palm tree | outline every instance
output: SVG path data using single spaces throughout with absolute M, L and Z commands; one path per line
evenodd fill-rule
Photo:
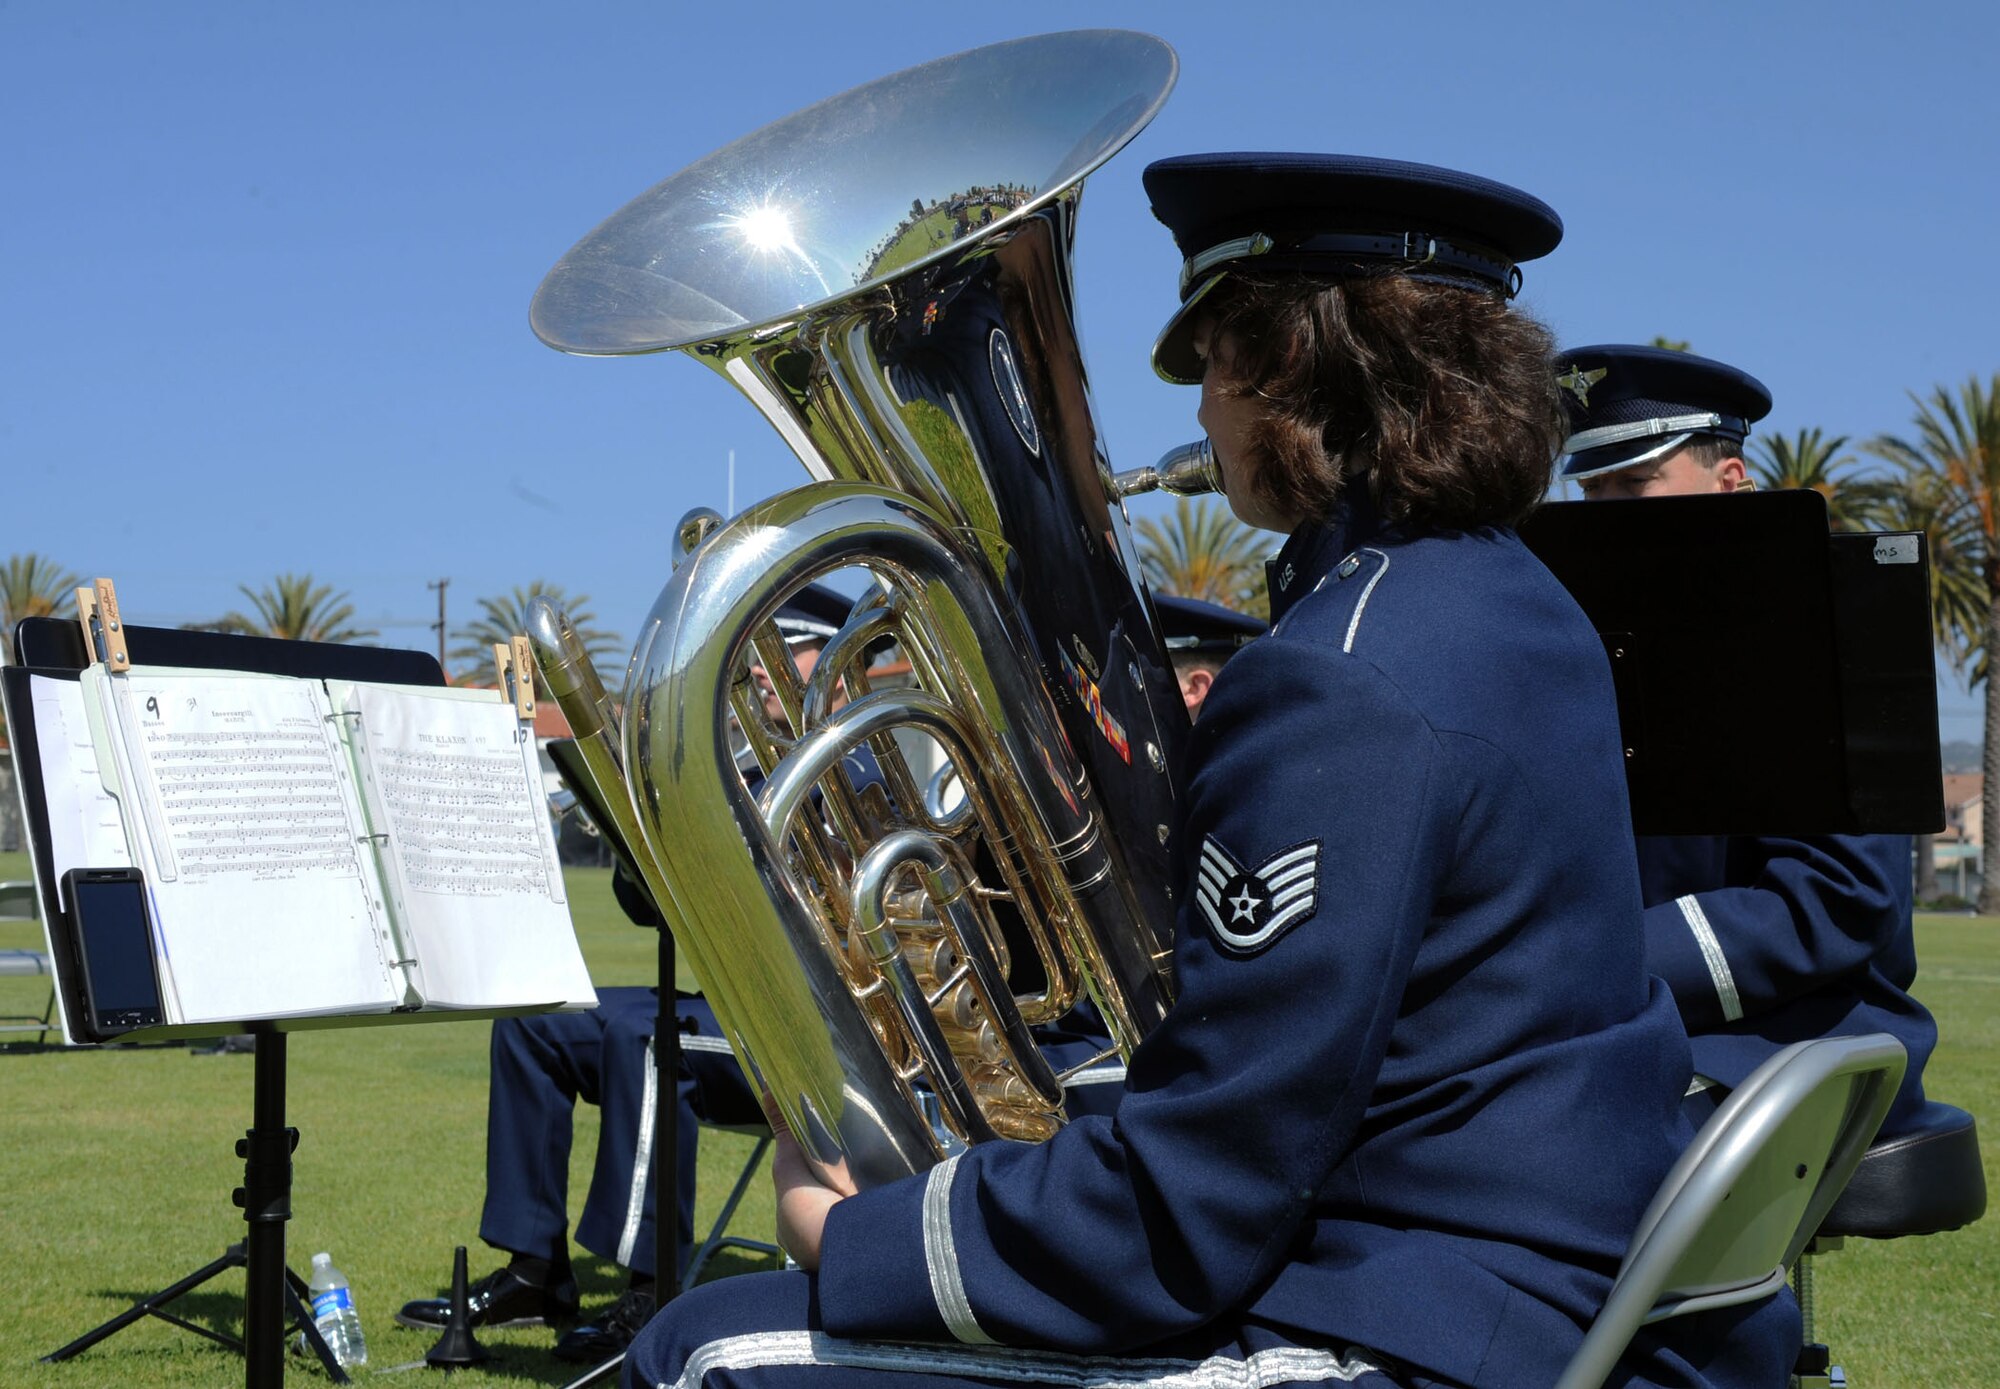
M 1262 539 L 1220 504 L 1180 496 L 1168 521 L 1146 518 L 1137 523 L 1142 570 L 1149 584 L 1159 591 L 1215 603 L 1263 618 L 1269 609 L 1264 562 L 1268 556 Z
M 0 633 L 10 640 L 15 624 L 23 618 L 56 615 L 71 598 L 74 590 L 83 581 L 47 557 L 32 552 L 10 556 L 0 573 Z
M 1816 490 L 1826 501 L 1830 528 L 1837 530 L 1866 530 L 1883 522 L 1891 492 L 1880 478 L 1852 474 L 1859 461 L 1844 451 L 1848 436 L 1825 438 L 1820 428 L 1801 429 L 1794 436 L 1763 437 L 1754 442 L 1751 469 L 1759 486 L 1771 490 Z
M 1975 514 L 1956 499 L 1936 473 L 1908 473 L 1899 485 L 1882 484 L 1876 523 L 1885 530 L 1924 532 L 1928 538 L 1931 619 L 1934 645 L 1955 668 L 1965 671 L 1970 661 L 1970 685 L 1985 679 L 1985 655 L 1977 650 L 1986 623 L 1986 585 L 1977 562 L 1978 528 Z M 1939 896 L 1932 834 L 1916 835 L 1916 897 L 1924 902 Z
M 335 593 L 328 585 L 316 584 L 310 575 L 283 574 L 259 591 L 242 584 L 238 589 L 254 604 L 254 616 L 233 610 L 214 624 L 216 630 L 286 639 L 331 642 L 361 642 L 378 636 L 377 630 L 353 626 L 354 611 L 346 592 Z
M 1652 337 L 1650 345 L 1655 348 L 1685 353 L 1691 352 L 1690 343 L 1686 340 L 1675 340 L 1659 335 Z
M 1912 490 L 1934 489 L 1934 503 L 1948 519 L 1946 541 L 1961 558 L 1953 560 L 1976 576 L 1969 596 L 1955 593 L 1953 602 L 1971 605 L 1971 612 L 1954 609 L 1946 625 L 1953 639 L 1947 649 L 1968 683 L 1984 685 L 1983 785 L 1989 794 L 2000 788 L 2000 692 L 1990 678 L 1993 653 L 2000 644 L 2000 533 L 1996 533 L 1996 508 L 2000 506 L 2000 372 L 1986 382 L 1974 375 L 1954 394 L 1944 386 L 1935 387 L 1927 399 L 1911 395 L 1916 408 L 1913 437 L 1879 435 L 1866 448 L 1899 470 Z M 2000 914 L 2000 874 L 1983 870 L 1978 908 L 1981 914 Z M 1934 567 L 1940 543 L 1934 536 Z
M 524 588 L 516 586 L 508 595 L 478 599 L 483 616 L 453 631 L 453 640 L 460 643 L 449 652 L 452 661 L 470 663 L 478 673 L 491 670 L 492 647 L 527 631 L 525 612 L 531 600 L 538 596 L 546 597 L 565 613 L 595 663 L 618 652 L 622 644 L 617 634 L 595 627 L 596 616 L 588 609 L 589 597 L 583 594 L 568 596 L 561 587 L 536 578 Z M 542 688 L 538 671 L 537 687 Z
M 59 612 L 81 582 L 77 576 L 63 569 L 47 557 L 32 553 L 11 555 L 0 570 L 0 640 L 11 643 L 15 626 L 22 618 L 52 616 Z M 0 749 L 9 746 L 4 711 L 0 709 Z M 0 809 L 0 819 L 11 814 L 11 806 Z

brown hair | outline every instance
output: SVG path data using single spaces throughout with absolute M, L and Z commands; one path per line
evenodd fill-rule
M 1746 441 L 1733 439 L 1713 434 L 1698 434 L 1688 440 L 1680 451 L 1704 469 L 1712 471 L 1728 458 L 1745 458 Z
M 1212 342 L 1227 347 L 1223 390 L 1257 398 L 1265 408 L 1249 442 L 1258 454 L 1257 487 L 1282 512 L 1324 521 L 1351 479 L 1360 478 L 1386 519 L 1456 529 L 1516 523 L 1543 500 L 1566 425 L 1553 370 L 1554 341 L 1543 325 L 1490 292 L 1393 273 L 1334 280 L 1234 276 L 1219 288 L 1210 320 Z

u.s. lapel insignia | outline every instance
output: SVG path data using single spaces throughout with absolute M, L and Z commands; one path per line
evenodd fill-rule
M 1195 888 L 1195 899 L 1219 945 L 1235 954 L 1252 954 L 1266 947 L 1290 928 L 1316 913 L 1320 841 L 1314 840 L 1280 851 L 1252 869 L 1246 869 L 1212 834 L 1203 841 Z
M 1591 371 L 1582 371 L 1572 366 L 1568 372 L 1557 378 L 1557 384 L 1572 394 L 1583 408 L 1588 408 L 1588 391 L 1607 376 L 1609 368 L 1601 368 Z

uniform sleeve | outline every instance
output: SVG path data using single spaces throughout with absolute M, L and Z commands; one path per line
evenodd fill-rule
M 1731 842 L 1727 866 L 1731 886 L 1687 895 L 1650 907 L 1645 914 L 1648 967 L 1667 981 L 1690 1033 L 1698 1034 L 1785 1004 L 1866 966 L 1910 928 L 1909 839 L 1895 836 L 1801 838 L 1747 838 Z
M 1440 808 L 1443 753 L 1432 731 L 1385 678 L 1358 658 L 1268 636 L 1232 659 L 1195 730 L 1186 821 L 1175 837 L 1179 1001 L 1135 1055 L 1115 1119 L 1079 1119 L 1044 1144 L 986 1143 L 924 1174 L 839 1202 L 826 1225 L 818 1293 L 823 1328 L 847 1336 L 1037 1345 L 1092 1354 L 1124 1351 L 1200 1325 L 1242 1301 L 1283 1260 L 1304 1216 L 1352 1140 L 1381 1064 L 1457 816 Z

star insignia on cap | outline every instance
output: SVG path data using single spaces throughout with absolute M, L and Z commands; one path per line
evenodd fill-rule
M 1249 869 L 1211 834 L 1204 840 L 1197 869 L 1195 900 L 1218 945 L 1232 953 L 1246 956 L 1262 950 L 1295 925 L 1312 917 L 1316 911 L 1321 841 L 1315 840 L 1280 851 Z
M 1581 407 L 1588 408 L 1588 391 L 1606 377 L 1609 368 L 1601 368 L 1586 372 L 1573 367 L 1557 379 L 1557 384 L 1575 396 Z

